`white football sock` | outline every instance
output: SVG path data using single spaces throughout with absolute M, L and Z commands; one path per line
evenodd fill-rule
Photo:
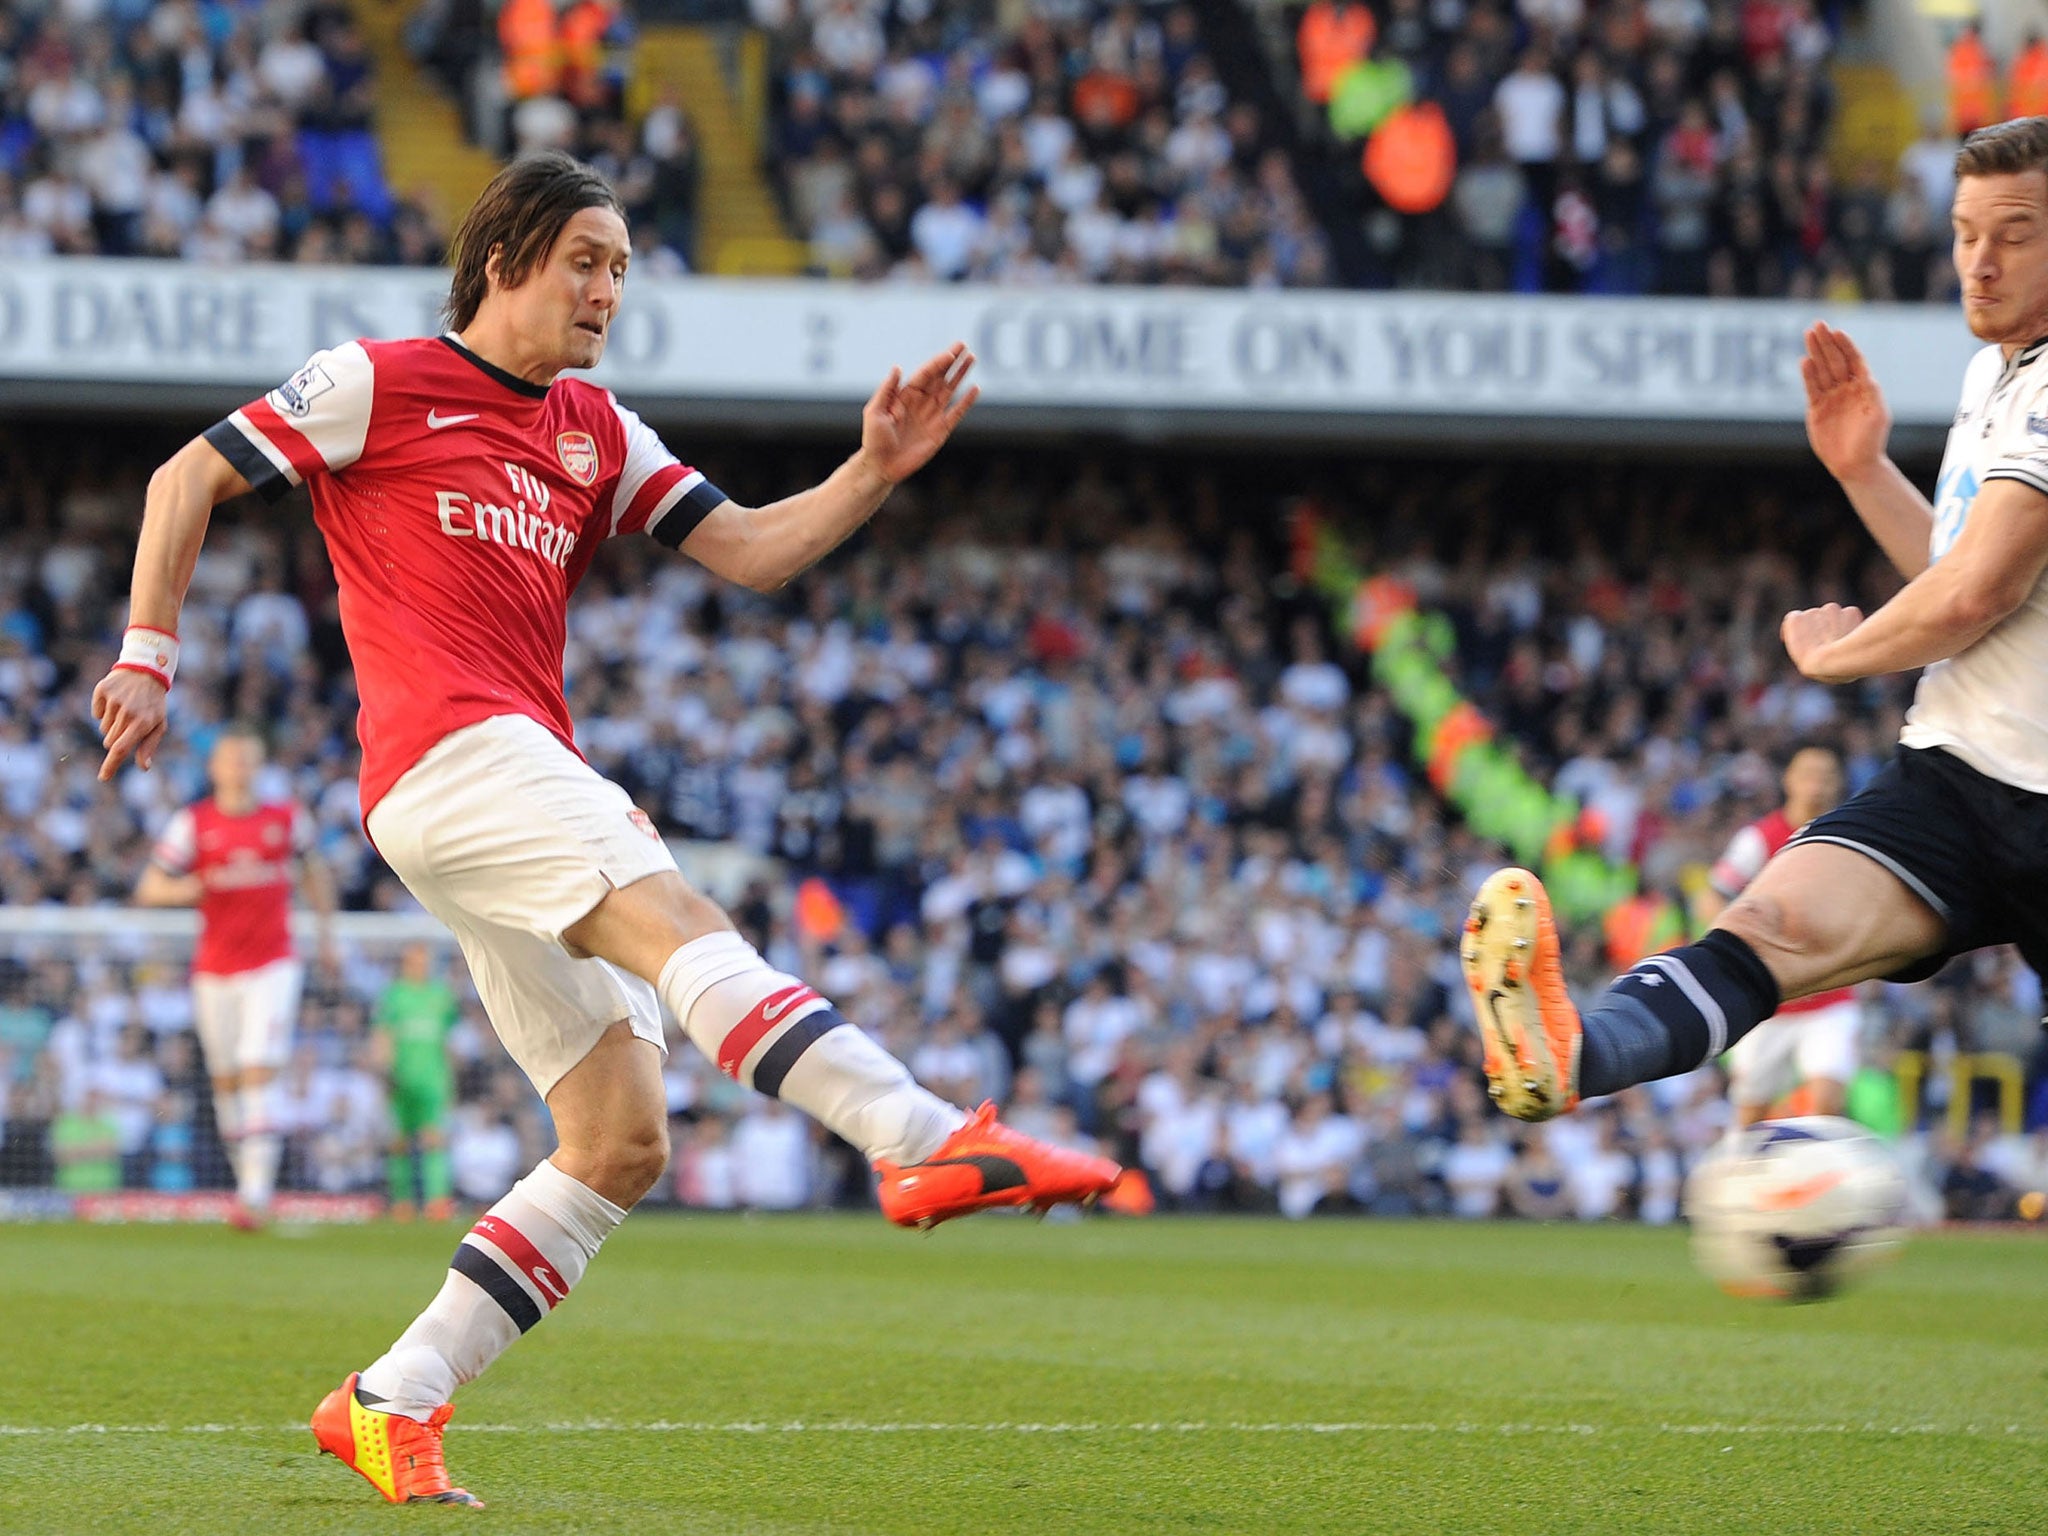
M 842 1017 L 826 999 L 796 978 L 772 969 L 739 934 L 721 930 L 680 947 L 665 963 L 658 985 L 662 998 L 698 1048 L 734 1079 L 799 1108 L 874 1160 L 909 1163 L 928 1157 L 966 1119 L 959 1110 L 917 1085 L 904 1065 Z
M 213 1100 L 216 1128 L 238 1195 L 242 1184 L 242 1130 L 243 1124 L 240 1089 L 222 1091 L 215 1089 Z
M 274 1192 L 283 1139 L 277 1132 L 274 1114 L 275 1080 L 258 1087 L 243 1087 L 239 1094 L 242 1132 L 240 1154 L 235 1160 L 240 1198 L 251 1210 L 267 1210 Z
M 476 1378 L 507 1348 L 565 1298 L 625 1211 L 545 1160 L 482 1217 L 458 1247 L 441 1292 L 385 1354 L 361 1374 L 357 1387 L 380 1409 L 425 1421 L 460 1385 Z

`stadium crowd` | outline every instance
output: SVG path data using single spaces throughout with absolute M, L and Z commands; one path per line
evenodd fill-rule
M 1370 9 L 1351 0 L 1317 0 L 1304 11 L 1297 36 L 1303 97 L 1322 104 L 1345 67 L 1368 57 L 1405 68 L 1415 96 L 1441 113 L 1448 194 L 1440 211 L 1403 220 L 1384 211 L 1353 143 L 1324 141 L 1349 174 L 1386 279 L 1403 285 L 1569 292 L 1947 301 L 1954 293 L 1945 255 L 1955 136 L 1940 122 L 1896 165 L 1862 163 L 1843 181 L 1828 152 L 1836 105 L 1826 66 L 1835 41 L 1829 18 L 1813 0 L 1654 0 L 1646 6 L 1547 0 L 1443 6 L 1403 0 Z
M 444 258 L 449 216 L 426 191 L 389 185 L 375 122 L 378 77 L 360 24 L 341 0 L 88 0 L 61 4 L 32 0 L 0 9 L 0 260 L 72 254 L 161 257 L 215 263 L 270 259 L 308 263 L 436 265 Z M 563 53 L 546 75 L 489 71 L 497 151 L 566 147 L 603 168 L 619 187 L 642 235 L 643 270 L 684 271 L 693 249 L 697 167 L 688 117 L 665 97 L 629 126 L 624 115 L 621 46 L 631 35 L 622 6 L 588 2 L 564 8 L 589 47 Z M 413 17 L 412 45 L 460 94 L 492 42 L 462 6 L 425 6 Z M 526 5 L 513 3 L 500 11 L 511 36 Z M 599 12 L 595 30 L 575 13 Z
M 1834 106 L 1825 69 L 1833 34 L 1811 0 L 1659 0 L 1646 6 L 1396 0 L 1381 8 L 1319 0 L 1300 13 L 1298 94 L 1311 106 L 1307 143 L 1288 137 L 1244 88 L 1246 60 L 1217 61 L 1192 4 L 1094 0 L 938 7 L 904 0 L 755 1 L 749 14 L 771 40 L 770 170 L 818 271 L 860 278 L 1309 286 L 1348 282 L 1439 288 L 1948 300 L 1954 285 L 1944 255 L 1956 113 L 1908 149 L 1897 167 L 1866 164 L 1839 182 L 1826 150 Z M 0 259 L 67 253 L 428 265 L 441 259 L 450 211 L 386 181 L 372 109 L 377 78 L 360 24 L 338 0 L 89 0 L 12 5 L 0 14 Z M 695 267 L 699 161 L 689 114 L 671 89 L 628 109 L 635 16 L 621 0 L 510 0 L 494 7 L 426 3 L 411 10 L 405 38 L 496 153 L 565 147 L 602 166 L 625 194 L 646 271 Z M 1314 126 L 1347 66 L 1393 62 L 1445 124 L 1442 206 L 1401 216 L 1383 206 L 1358 162 L 1358 146 Z M 1318 210 L 1304 194 L 1289 148 L 1328 160 L 1352 194 Z M 1340 271 L 1324 220 L 1358 218 L 1362 232 L 1352 270 Z M 2016 62 L 2014 100 L 2033 89 Z
M 825 5 L 756 4 L 753 14 L 771 28 L 777 57 L 774 162 L 795 227 L 810 241 L 819 268 L 846 276 L 1031 283 L 1168 281 L 1245 286 L 1326 286 L 1336 280 L 1323 232 L 1294 179 L 1288 156 L 1254 103 L 1228 92 L 1189 4 L 1147 6 L 1092 0 L 1020 7 L 893 5 L 874 0 L 835 0 Z
M 363 36 L 346 5 L 105 0 L 98 4 L 12 4 L 0 13 L 0 255 L 12 260 L 55 254 L 143 255 L 212 262 L 252 259 L 425 263 L 440 259 L 441 236 L 425 209 L 396 200 L 385 179 L 372 118 L 376 80 Z
M 811 979 L 946 1095 L 996 1099 L 1019 1126 L 1141 1160 L 1170 1204 L 1190 1207 L 1672 1219 L 1683 1172 L 1727 1124 L 1718 1070 L 1634 1091 L 1547 1127 L 1522 1128 L 1486 1106 L 1451 945 L 1469 890 L 1501 857 L 1451 818 L 1412 765 L 1410 731 L 1361 660 L 1332 645 L 1328 611 L 1287 572 L 1285 517 L 1305 496 L 1457 624 L 1462 685 L 1595 812 L 1609 852 L 1674 894 L 1775 791 L 1771 754 L 1815 734 L 1840 741 L 1855 782 L 1882 760 L 1904 689 L 1895 682 L 1829 691 L 1799 681 L 1774 641 L 1775 616 L 1797 598 L 1881 596 L 1885 577 L 1832 494 L 1795 476 L 1335 464 L 1284 487 L 1230 459 L 1019 457 L 962 449 L 898 496 L 863 540 L 773 600 L 722 587 L 646 540 L 607 545 L 572 610 L 566 674 L 584 751 L 675 837 L 724 844 L 765 872 L 732 903 L 737 922 L 778 966 Z M 411 909 L 357 828 L 350 686 L 326 563 L 302 507 L 217 524 L 186 607 L 174 734 L 155 771 L 98 786 L 86 698 L 117 638 L 140 469 L 81 466 L 76 441 L 14 432 L 0 439 L 0 727 L 0 899 L 116 910 L 128 897 L 158 824 L 198 792 L 208 735 L 233 716 L 270 725 L 267 791 L 308 805 L 351 908 Z M 0 1184 L 176 1186 L 217 1176 L 178 947 L 108 924 L 85 943 L 8 936 L 0 971 Z M 734 1086 L 678 1040 L 667 1065 L 677 1145 L 669 1193 L 689 1205 L 775 1207 L 867 1200 L 867 1171 L 797 1117 Z M 338 974 L 315 974 L 287 1087 L 288 1188 L 375 1188 L 385 1115 L 367 1024 L 396 954 L 345 945 Z M 1866 987 L 1869 1057 L 1881 1082 L 1898 1050 L 2036 1052 L 2039 983 L 2008 954 L 1962 962 L 1928 988 Z M 547 1146 L 547 1121 L 465 991 L 454 1163 L 462 1196 L 486 1202 Z M 1958 1210 L 1992 1215 L 2039 1179 L 2048 1137 L 1944 1139 L 1940 1072 L 1901 1126 Z M 744 499 L 812 468 L 710 463 L 705 468 Z M 1611 970 L 1597 931 L 1570 940 L 1573 985 L 1597 989 Z M 2048 1120 L 2035 1053 L 2031 1124 Z

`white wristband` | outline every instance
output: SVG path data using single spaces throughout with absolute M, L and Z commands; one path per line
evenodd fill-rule
M 139 671 L 155 678 L 168 690 L 171 685 L 176 671 L 180 647 L 176 634 L 146 626 L 130 625 L 125 632 L 122 649 L 114 669 Z

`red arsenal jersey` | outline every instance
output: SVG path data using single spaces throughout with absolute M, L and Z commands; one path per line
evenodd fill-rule
M 486 363 L 449 336 L 385 342 L 359 341 L 316 354 L 292 380 L 208 429 L 206 439 L 271 500 L 305 480 L 338 581 L 341 620 L 360 691 L 361 801 L 364 816 L 413 763 L 450 732 L 492 716 L 515 713 L 536 719 L 575 750 L 562 684 L 567 600 L 604 537 L 646 531 L 673 549 L 725 498 L 607 391 L 575 378 L 537 386 Z
M 1709 883 L 1722 896 L 1732 901 L 1761 871 L 1765 864 L 1792 839 L 1799 829 L 1793 826 L 1780 808 L 1739 830 L 1710 872 Z M 1853 999 L 1853 990 L 1844 987 L 1783 1004 L 1780 1015 L 1814 1011 Z
M 174 876 L 197 875 L 203 888 L 198 907 L 202 927 L 191 970 L 202 975 L 234 975 L 294 956 L 289 924 L 295 858 L 310 846 L 313 828 L 303 814 L 289 805 L 261 805 L 244 815 L 228 816 L 210 798 L 174 814 L 153 850 L 152 861 Z

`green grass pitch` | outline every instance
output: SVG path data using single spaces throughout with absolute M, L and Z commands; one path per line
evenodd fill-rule
M 573 1299 L 459 1398 L 449 1465 L 489 1509 L 392 1508 L 312 1446 L 304 1416 L 341 1374 L 372 1359 L 436 1286 L 458 1229 L 332 1228 L 257 1237 L 208 1228 L 0 1227 L 0 1531 L 28 1533 L 356 1533 L 444 1526 L 495 1532 L 971 1533 L 1306 1532 L 1956 1533 L 2048 1531 L 2048 1244 L 2029 1236 L 1928 1235 L 1864 1288 L 1822 1306 L 1772 1307 L 1723 1299 L 1691 1270 L 1680 1233 L 1616 1228 L 1168 1220 L 1066 1224 L 983 1218 L 917 1238 L 870 1218 L 645 1218 L 616 1234 Z

